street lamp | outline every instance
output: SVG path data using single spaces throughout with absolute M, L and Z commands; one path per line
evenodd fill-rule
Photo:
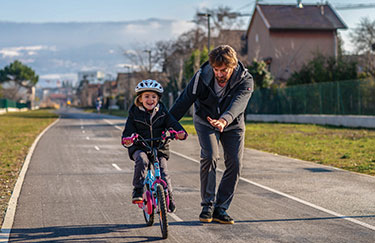
M 210 20 L 211 14 L 209 13 L 197 13 L 197 16 L 203 17 L 207 17 L 208 34 L 207 38 L 208 40 L 207 48 L 209 52 L 210 50 Z
M 149 73 L 151 73 L 151 50 L 144 50 L 144 52 L 148 53 L 149 63 Z

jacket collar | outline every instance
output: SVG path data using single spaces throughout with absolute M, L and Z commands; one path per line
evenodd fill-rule
M 235 83 L 237 83 L 242 80 L 242 78 L 246 76 L 247 70 L 244 66 L 239 60 L 237 66 L 233 72 L 231 77 L 229 81 L 228 80 L 230 89 L 231 88 L 237 84 Z M 209 85 L 214 76 L 213 68 L 211 66 L 207 60 L 201 67 L 200 72 L 201 70 L 201 77 L 206 86 L 210 86 Z

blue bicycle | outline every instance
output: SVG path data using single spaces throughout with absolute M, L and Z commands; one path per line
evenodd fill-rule
M 169 200 L 168 185 L 161 177 L 159 162 L 157 154 L 158 154 L 158 150 L 171 140 L 175 139 L 176 131 L 170 131 L 169 137 L 164 134 L 160 137 L 155 138 L 145 139 L 138 135 L 134 135 L 134 142 L 142 144 L 147 149 L 147 153 L 150 160 L 148 164 L 147 173 L 144 183 L 143 201 L 137 202 L 138 207 L 142 209 L 143 213 L 147 226 L 152 226 L 154 222 L 154 218 L 155 212 L 159 215 L 160 226 L 161 228 L 162 238 L 165 239 L 168 237 L 168 221 L 167 216 L 169 205 Z

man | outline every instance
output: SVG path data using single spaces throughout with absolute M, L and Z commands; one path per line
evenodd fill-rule
M 230 205 L 239 179 L 244 145 L 245 123 L 244 114 L 253 89 L 253 81 L 252 77 L 242 63 L 237 60 L 237 55 L 233 48 L 227 45 L 221 45 L 213 49 L 209 54 L 209 61 L 203 64 L 200 69 L 195 75 L 176 101 L 169 112 L 179 121 L 194 102 L 195 106 L 194 125 L 197 132 L 201 149 L 200 174 L 202 206 L 202 211 L 199 217 L 201 222 L 210 222 L 213 220 L 220 223 L 229 224 L 233 224 L 234 221 L 226 212 Z M 219 155 L 218 147 L 220 142 L 222 144 L 224 152 L 224 163 L 226 168 L 217 191 L 215 201 L 216 179 L 216 165 Z

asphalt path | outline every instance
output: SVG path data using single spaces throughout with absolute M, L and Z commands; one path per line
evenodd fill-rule
M 198 218 L 200 211 L 199 172 L 199 147 L 196 136 L 191 136 L 185 141 L 171 141 L 171 157 L 168 165 L 172 178 L 177 206 L 177 212 L 168 215 L 169 225 L 169 238 L 162 241 L 158 220 L 151 228 L 146 226 L 140 209 L 131 203 L 133 169 L 134 163 L 128 158 L 127 151 L 120 145 L 120 138 L 125 119 L 105 115 L 89 114 L 73 109 L 59 110 L 60 120 L 44 134 L 36 147 L 28 168 L 19 198 L 9 242 L 191 242 L 375 242 L 375 178 L 285 157 L 248 149 L 245 152 L 241 177 L 234 199 L 228 212 L 235 220 L 235 225 L 224 225 L 216 223 L 201 223 Z M 221 159 L 218 164 L 218 181 L 222 174 L 223 164 Z

